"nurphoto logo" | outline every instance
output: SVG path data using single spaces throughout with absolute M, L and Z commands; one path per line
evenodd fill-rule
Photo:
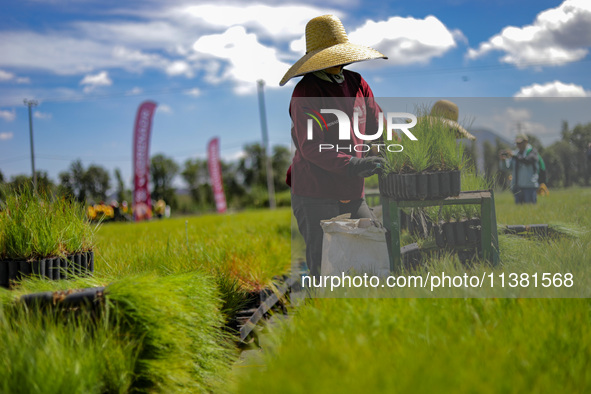
M 327 131 L 330 126 L 338 122 L 338 128 L 339 140 L 346 141 L 351 141 L 351 136 L 350 131 L 352 125 L 354 134 L 356 137 L 364 141 L 375 141 L 382 137 L 384 129 L 384 114 L 380 113 L 378 119 L 378 130 L 373 134 L 364 134 L 360 132 L 359 127 L 360 120 L 358 115 L 362 112 L 360 108 L 356 107 L 353 116 L 353 123 L 345 112 L 335 109 L 320 109 L 320 113 L 310 108 L 305 108 L 305 114 L 311 117 L 307 121 L 307 140 L 313 140 L 313 133 L 314 121 L 319 127 L 322 132 Z M 401 130 L 411 141 L 418 141 L 409 129 L 413 127 L 417 124 L 417 120 L 416 116 L 410 113 L 398 112 L 388 112 L 386 116 L 386 141 L 393 141 L 394 130 Z M 371 148 L 370 144 L 338 145 L 323 143 L 319 145 L 319 151 L 336 149 L 348 151 L 365 152 L 369 151 Z M 401 152 L 404 148 L 399 144 L 373 144 L 378 150 L 385 149 L 391 152 Z M 334 114 L 337 119 L 331 123 L 327 123 L 322 114 Z M 395 123 L 402 118 L 403 123 Z

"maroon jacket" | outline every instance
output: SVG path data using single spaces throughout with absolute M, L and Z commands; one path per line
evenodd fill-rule
M 357 73 L 343 69 L 345 80 L 340 84 L 323 80 L 312 74 L 306 74 L 295 87 L 289 109 L 292 122 L 292 138 L 296 151 L 286 179 L 291 185 L 293 194 L 301 196 L 342 200 L 352 200 L 362 198 L 364 190 L 364 178 L 348 175 L 347 168 L 351 156 L 362 157 L 364 153 L 355 151 L 355 146 L 362 150 L 361 144 L 371 145 L 372 141 L 365 141 L 355 136 L 353 130 L 353 118 L 354 108 L 359 114 L 359 133 L 364 134 L 367 127 L 368 134 L 375 134 L 378 128 L 378 121 L 381 110 L 375 101 L 372 91 L 366 81 Z M 350 140 L 339 140 L 339 126 L 336 115 L 329 113 L 320 114 L 321 109 L 337 109 L 346 113 L 350 120 Z M 314 119 L 310 114 L 319 119 L 321 126 L 313 120 L 313 137 L 309 141 L 307 127 L 309 119 Z M 320 152 L 320 143 L 324 148 Z M 331 149 L 326 148 L 332 145 Z

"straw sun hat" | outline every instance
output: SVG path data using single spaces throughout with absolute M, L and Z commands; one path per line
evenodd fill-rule
M 457 122 L 459 117 L 459 110 L 456 104 L 447 100 L 438 100 L 433 106 L 429 115 L 421 118 L 430 121 L 437 119 L 443 121 L 448 126 L 450 130 L 455 131 L 457 138 L 466 138 L 472 140 L 476 140 L 476 137 L 469 132 Z
M 350 43 L 344 28 L 341 22 L 336 16 L 330 15 L 324 15 L 310 20 L 306 26 L 305 34 L 306 38 L 306 54 L 300 59 L 289 69 L 280 82 L 280 86 L 285 85 L 291 78 L 324 69 L 341 65 L 373 59 L 383 58 L 388 59 L 385 55 L 371 48 Z
M 528 139 L 527 135 L 521 133 L 516 136 L 515 141 L 516 143 L 520 143 L 526 141 L 527 143 Z

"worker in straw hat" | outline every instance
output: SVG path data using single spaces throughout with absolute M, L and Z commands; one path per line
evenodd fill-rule
M 444 122 L 450 130 L 456 133 L 456 138 L 465 138 L 471 140 L 476 140 L 476 137 L 470 133 L 458 123 L 459 115 L 459 110 L 456 104 L 448 100 L 438 100 L 433 106 L 428 116 L 419 119 L 419 121 L 432 121 L 434 118 Z
M 280 82 L 282 86 L 294 77 L 303 76 L 294 89 L 289 110 L 292 121 L 292 139 L 296 149 L 287 177 L 287 183 L 291 186 L 293 211 L 306 244 L 306 261 L 312 276 L 320 275 L 323 232 L 319 222 L 350 212 L 352 218 L 373 217 L 364 199 L 364 178 L 380 172 L 385 159 L 372 156 L 364 157 L 366 152 L 356 148 L 366 142 L 354 132 L 353 125 L 343 129 L 348 135 L 343 140 L 340 126 L 342 120 L 336 112 L 341 111 L 352 121 L 357 121 L 357 131 L 362 134 L 374 134 L 378 128 L 381 110 L 374 100 L 372 90 L 359 73 L 343 69 L 346 64 L 387 57 L 374 49 L 350 43 L 341 21 L 333 15 L 325 15 L 310 20 L 306 27 L 306 54 L 290 68 Z

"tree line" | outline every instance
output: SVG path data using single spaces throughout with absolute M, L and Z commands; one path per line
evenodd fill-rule
M 174 158 L 160 153 L 151 157 L 150 171 L 152 192 L 151 196 L 154 201 L 162 199 L 175 210 L 188 213 L 215 210 L 215 203 L 209 179 L 207 160 L 198 158 L 186 160 L 182 165 L 176 162 Z M 67 170 L 59 173 L 57 183 L 53 182 L 44 171 L 37 171 L 37 185 L 39 192 L 60 194 L 84 203 L 109 203 L 108 199 L 114 192 L 117 202 L 132 201 L 132 185 L 126 183 L 119 168 L 114 169 L 114 183 L 108 170 L 99 165 L 92 164 L 85 168 L 80 159 L 70 164 Z M 223 183 L 228 206 L 232 208 L 264 207 L 268 205 L 267 182 L 265 151 L 261 144 L 256 143 L 243 146 L 244 155 L 238 160 L 233 162 L 221 160 Z M 276 193 L 277 205 L 282 206 L 289 205 L 290 201 L 288 187 L 285 183 L 285 175 L 291 160 L 289 148 L 279 145 L 273 147 L 271 155 L 274 185 Z M 5 180 L 0 171 L 0 183 L 4 184 L 3 191 L 15 190 L 32 184 L 31 176 L 19 175 L 12 177 L 10 181 Z M 188 196 L 180 195 L 174 183 L 178 175 L 187 186 Z
M 561 138 L 545 148 L 539 138 L 534 135 L 527 134 L 529 143 L 535 148 L 542 157 L 546 166 L 547 186 L 553 188 L 569 187 L 577 185 L 584 186 L 589 186 L 591 178 L 591 123 L 583 125 L 577 125 L 573 128 L 569 128 L 568 122 L 564 121 L 561 130 Z M 499 171 L 499 152 L 506 149 L 510 149 L 515 147 L 506 144 L 498 137 L 494 143 L 484 141 L 482 149 L 483 174 L 494 184 L 496 189 L 503 189 L 509 186 L 509 173 Z M 478 154 L 474 143 L 470 143 L 465 146 L 465 153 L 475 164 L 478 160 Z

